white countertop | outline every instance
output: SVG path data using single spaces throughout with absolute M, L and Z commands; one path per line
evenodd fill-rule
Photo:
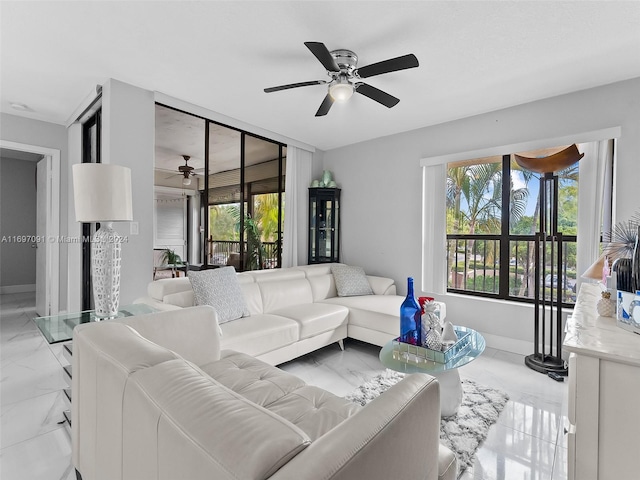
M 615 318 L 609 317 L 602 317 L 597 314 L 596 305 L 601 297 L 601 287 L 595 284 L 582 283 L 573 313 L 567 320 L 563 349 L 568 351 L 634 365 L 640 367 L 640 335 L 625 330 L 617 326 Z

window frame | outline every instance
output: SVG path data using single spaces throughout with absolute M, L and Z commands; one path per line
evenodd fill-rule
M 617 143 L 622 136 L 622 130 L 620 125 L 596 130 L 579 132 L 555 137 L 531 138 L 508 144 L 495 143 L 489 147 L 471 148 L 464 150 L 452 150 L 424 155 L 417 161 L 422 171 L 422 247 L 421 291 L 434 296 L 444 296 L 448 294 L 446 287 L 447 269 L 446 258 L 446 164 L 476 158 L 501 155 L 505 152 L 524 152 L 548 147 L 554 145 L 580 144 L 594 142 L 612 142 L 612 161 L 615 169 L 617 150 Z M 580 240 L 577 244 L 577 269 L 579 273 L 585 271 L 599 256 L 601 226 L 592 221 L 593 211 L 603 204 L 596 196 L 583 194 L 579 190 L 578 200 L 579 210 Z M 614 195 L 615 189 L 615 174 L 609 176 L 605 181 L 605 194 L 608 198 L 603 213 L 603 218 L 610 217 Z M 587 182 L 581 169 L 581 184 L 590 188 L 593 181 L 597 179 L 599 164 L 590 166 L 585 172 L 589 178 Z M 471 145 L 486 145 L 492 139 L 486 137 L 471 140 Z M 463 295 L 466 299 L 483 299 L 477 296 Z M 582 279 L 578 276 L 576 289 L 579 289 Z
M 200 191 L 202 236 L 200 251 L 202 263 L 201 269 L 217 268 L 219 265 L 209 264 L 207 243 L 209 236 L 209 191 L 210 137 L 210 125 L 215 124 L 239 132 L 241 136 L 240 143 L 240 212 L 245 211 L 245 207 L 248 203 L 247 199 L 253 200 L 251 196 L 247 197 L 245 181 L 245 140 L 247 136 L 278 145 L 278 188 L 277 192 L 279 199 L 279 209 L 278 213 L 279 219 L 283 218 L 285 205 L 284 199 L 286 174 L 283 164 L 287 157 L 282 153 L 287 145 L 279 141 L 226 124 L 221 122 L 156 100 L 155 105 L 170 109 L 205 121 L 204 142 L 204 189 Z M 277 251 L 277 269 L 282 267 L 282 241 L 284 237 L 284 222 L 279 222 L 278 239 L 280 246 Z M 244 265 L 244 252 L 245 234 L 240 234 L 240 265 Z M 240 231 L 244 233 L 244 215 L 240 215 Z
M 447 275 L 450 270 L 448 262 L 449 254 L 449 244 L 451 240 L 459 240 L 470 241 L 495 241 L 499 242 L 497 261 L 499 266 L 498 271 L 499 278 L 507 280 L 499 282 L 499 287 L 497 293 L 484 291 L 464 289 L 447 286 L 446 291 L 450 293 L 527 303 L 535 303 L 534 298 L 511 295 L 510 290 L 511 271 L 510 273 L 511 242 L 535 242 L 535 235 L 527 234 L 510 234 L 510 181 L 502 181 L 501 200 L 501 212 L 507 212 L 501 215 L 500 222 L 500 234 L 446 234 L 447 244 Z M 510 179 L 512 154 L 503 154 L 501 160 L 501 174 L 503 179 Z M 577 244 L 577 235 L 562 235 L 562 246 L 571 243 Z M 572 307 L 576 302 L 563 302 L 563 307 Z M 566 262 L 564 263 L 563 274 L 566 279 Z M 464 275 L 466 287 L 466 271 Z M 483 270 L 486 271 L 486 264 Z

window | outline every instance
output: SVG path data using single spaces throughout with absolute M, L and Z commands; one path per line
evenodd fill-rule
M 450 163 L 447 166 L 446 205 L 447 247 L 447 290 L 452 292 L 520 301 L 533 301 L 535 276 L 534 261 L 535 232 L 539 231 L 540 193 L 540 175 L 520 168 L 511 154 Z M 548 275 L 543 279 L 546 296 L 561 280 L 563 303 L 575 302 L 577 277 L 576 262 L 576 249 L 578 214 L 578 163 L 564 170 L 558 173 L 558 231 L 562 233 L 562 264 L 556 267 L 554 275 Z M 524 153 L 531 158 L 547 156 L 565 147 Z M 544 258 L 555 258 L 550 245 Z
M 156 169 L 155 182 L 156 188 L 172 189 L 180 197 L 188 196 L 187 211 L 187 258 L 190 263 L 202 263 L 204 268 L 232 264 L 238 271 L 280 267 L 281 263 L 284 219 L 284 197 L 286 154 L 286 145 L 188 113 L 156 104 Z M 192 173 L 183 174 L 186 168 Z

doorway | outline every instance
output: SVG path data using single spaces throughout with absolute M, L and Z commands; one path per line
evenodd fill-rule
M 36 295 L 36 310 L 39 316 L 44 316 L 58 313 L 59 307 L 59 256 L 60 224 L 60 150 L 32 145 L 0 140 L 0 149 L 17 152 L 13 155 L 29 157 L 34 161 L 40 158 L 39 165 L 35 168 L 32 180 L 36 185 L 35 218 L 31 219 L 37 230 L 30 232 L 6 232 L 7 240 L 15 240 L 36 251 L 35 287 Z M 11 273 L 6 271 L 3 263 L 3 276 Z

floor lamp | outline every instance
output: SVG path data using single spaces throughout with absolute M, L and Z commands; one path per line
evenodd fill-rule
M 91 239 L 92 277 L 95 312 L 96 317 L 100 319 L 114 318 L 118 316 L 120 283 L 121 249 L 122 239 L 113 228 L 112 222 L 133 220 L 132 205 L 131 172 L 129 168 L 117 165 L 96 163 L 81 163 L 72 166 L 76 222 L 100 222 L 100 227 Z
M 558 230 L 557 220 L 558 206 L 558 176 L 554 174 L 569 167 L 581 159 L 585 155 L 577 150 L 577 146 L 574 144 L 559 152 L 543 158 L 531 158 L 515 155 L 516 163 L 525 169 L 541 174 L 539 191 L 540 199 L 539 231 L 535 235 L 534 259 L 535 267 L 534 292 L 534 353 L 524 358 L 528 367 L 541 373 L 567 375 L 567 369 L 561 356 L 562 340 L 562 294 L 565 284 L 565 274 L 563 270 L 563 235 Z M 548 298 L 546 280 L 547 276 L 550 280 Z

